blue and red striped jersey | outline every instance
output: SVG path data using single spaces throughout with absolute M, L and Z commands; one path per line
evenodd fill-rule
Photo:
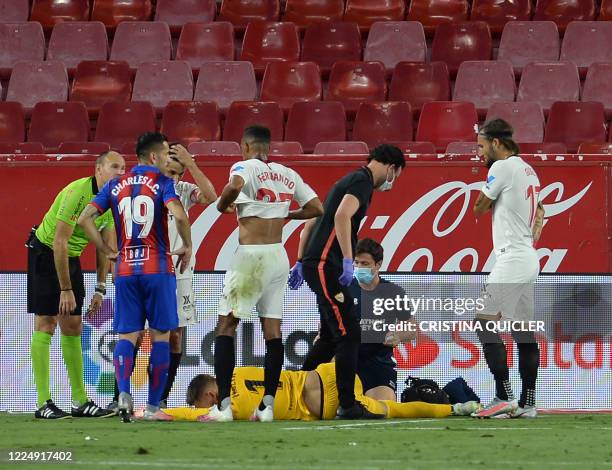
M 118 243 L 119 255 L 116 266 L 116 276 L 125 276 L 146 274 L 175 273 L 171 258 L 167 253 L 170 251 L 168 232 L 168 213 L 167 204 L 173 200 L 179 200 L 174 188 L 174 181 L 165 176 L 155 167 L 142 165 L 138 165 L 129 172 L 108 182 L 91 203 L 102 213 L 111 208 L 113 214 Z

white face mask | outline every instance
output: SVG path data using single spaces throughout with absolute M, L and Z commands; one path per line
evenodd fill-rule
M 384 192 L 386 191 L 390 191 L 392 189 L 394 181 L 395 181 L 395 171 L 393 171 L 393 176 L 391 180 L 385 179 L 385 180 L 377 189 Z

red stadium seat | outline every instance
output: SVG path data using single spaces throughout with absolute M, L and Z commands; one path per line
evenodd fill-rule
M 563 34 L 568 24 L 572 21 L 587 21 L 595 19 L 595 0 L 537 0 L 533 20 L 538 21 L 547 20 L 554 21 Z
M 369 101 L 385 101 L 387 96 L 387 91 L 385 70 L 381 62 L 362 62 L 340 61 L 334 64 L 331 70 L 327 92 L 325 95 L 325 100 L 342 102 L 347 112 L 353 114 L 356 112 L 362 102 Z
M 112 62 L 100 61 L 85 61 L 78 64 L 72 86 L 70 97 L 70 101 L 80 101 L 85 103 L 89 111 L 93 114 L 97 114 L 104 103 L 108 101 L 129 102 L 132 90 L 130 69 L 128 63 L 121 61 Z
M 402 21 L 406 13 L 406 5 L 404 0 L 347 0 L 344 18 L 344 21 L 356 22 L 361 29 L 369 29 L 372 24 L 378 21 Z
M 93 4 L 91 18 L 92 21 L 102 21 L 108 29 L 113 30 L 122 22 L 126 21 L 133 22 L 150 21 L 152 10 L 152 4 L 150 0 L 93 0 Z
M 193 79 L 191 69 L 187 62 L 179 61 L 161 61 L 159 62 L 145 62 L 140 65 L 136 73 L 132 94 L 132 101 L 149 101 L 155 108 L 159 114 L 170 101 L 190 101 L 193 99 L 194 89 Z
M 612 119 L 612 61 L 605 63 L 596 63 L 591 65 L 588 70 L 582 93 L 582 101 L 598 101 L 603 103 L 608 120 Z
M 314 154 L 327 155 L 343 155 L 341 154 L 351 155 L 368 154 L 369 150 L 368 146 L 365 142 L 355 141 L 345 141 L 341 142 L 321 142 L 317 143 L 314 149 Z
M 520 102 L 495 103 L 488 110 L 486 117 L 487 122 L 493 119 L 499 118 L 503 119 L 513 127 L 514 132 L 513 139 L 518 142 L 529 143 L 539 143 L 543 141 L 545 121 L 543 111 L 538 103 L 525 101 Z
M 436 149 L 433 143 L 429 142 L 393 142 L 390 144 L 396 146 L 401 149 L 404 155 L 417 154 L 436 154 Z
M 505 60 L 512 63 L 516 73 L 520 76 L 522 70 L 528 63 L 535 62 L 550 62 L 559 60 L 560 44 L 559 35 L 556 23 L 549 21 L 518 22 L 512 21 L 506 24 L 502 34 L 498 53 L 497 60 Z
M 452 142 L 447 145 L 445 152 L 447 154 L 470 155 L 478 155 L 478 146 L 477 142 Z
M 302 49 L 301 61 L 314 61 L 319 65 L 323 73 L 327 74 L 335 62 L 342 60 L 346 60 L 357 61 L 361 60 L 361 36 L 357 24 L 348 22 L 337 22 L 333 23 L 322 23 L 314 24 L 306 28 Z
M 30 21 L 39 22 L 46 30 L 50 30 L 55 25 L 64 21 L 89 21 L 89 0 L 33 0 L 31 12 Z
M 40 61 L 44 60 L 45 52 L 45 40 L 42 28 L 39 23 L 31 22 L 23 23 L 0 23 L 0 78 L 8 78 L 15 63 L 22 61 Z
M 583 143 L 579 145 L 577 153 L 580 154 L 612 154 L 612 143 Z
M 342 20 L 344 12 L 344 0 L 287 0 L 282 21 L 290 21 L 301 27 L 305 27 L 315 23 L 326 22 L 334 22 Z
M 556 142 L 544 142 L 542 143 L 519 143 L 520 153 L 523 154 L 568 154 L 566 146 L 562 143 Z
M 415 141 L 428 141 L 433 143 L 439 151 L 444 151 L 447 145 L 452 142 L 465 141 L 471 142 L 476 140 L 475 126 L 478 121 L 476 109 L 472 103 L 462 102 L 429 102 L 423 106 L 418 124 Z
M 410 104 L 406 102 L 385 102 L 381 103 L 364 103 L 360 106 L 355 119 L 352 136 L 353 140 L 366 142 L 371 149 L 379 144 L 396 141 L 411 142 L 413 135 L 413 118 Z
M 31 120 L 28 136 L 28 142 L 41 142 L 47 151 L 57 151 L 61 142 L 85 142 L 89 140 L 89 120 L 87 110 L 83 102 L 41 102 L 36 104 L 33 110 Z
M 497 102 L 509 102 L 514 101 L 516 91 L 515 80 L 512 65 L 505 61 L 466 61 L 459 66 L 453 94 L 453 101 L 472 101 L 475 105 L 480 116 L 484 116 L 491 105 Z
M 582 76 L 585 76 L 588 68 L 592 64 L 596 62 L 608 62 L 612 61 L 612 22 L 590 21 L 575 21 L 568 24 L 564 37 L 561 48 L 560 60 L 573 62 L 577 65 Z
M 229 21 L 239 30 L 243 30 L 249 22 L 264 21 L 278 21 L 280 13 L 280 4 L 279 0 L 223 0 L 221 4 L 219 19 Z
M 186 146 L 192 142 L 203 141 L 217 141 L 221 139 L 221 131 L 219 110 L 216 104 L 211 102 L 187 101 L 172 101 L 166 107 L 163 113 L 160 132 L 165 134 L 170 142 L 180 142 Z
M 250 62 L 207 62 L 202 64 L 196 86 L 194 100 L 203 101 L 211 101 L 216 102 L 223 114 L 233 101 L 252 101 L 256 99 L 257 95 L 257 86 L 253 67 Z
M 63 142 L 59 145 L 58 154 L 74 154 L 95 155 L 99 155 L 110 150 L 110 146 L 106 143 L 102 142 Z
M 0 154 L 41 154 L 45 153 L 44 147 L 41 143 L 37 142 L 30 142 L 8 143 L 4 143 L 0 142 Z
M 268 64 L 263 79 L 261 90 L 261 101 L 276 101 L 284 111 L 288 111 L 295 102 L 304 101 L 321 101 L 322 87 L 319 69 L 318 65 L 313 62 L 276 62 Z
M 43 101 L 66 101 L 68 98 L 68 78 L 66 69 L 61 62 L 53 61 L 40 62 L 36 61 L 19 62 L 14 66 L 9 83 L 6 100 L 20 102 L 28 114 L 29 114 L 36 103 Z
M 407 19 L 423 23 L 426 34 L 431 35 L 439 24 L 446 22 L 460 22 L 468 20 L 469 4 L 467 0 L 411 0 Z
M 546 115 L 553 102 L 558 101 L 578 101 L 580 94 L 580 81 L 577 68 L 573 63 L 565 62 L 529 63 L 523 70 L 523 71 L 517 95 L 517 101 L 533 101 L 540 104 Z
M 234 40 L 234 33 L 233 26 L 228 22 L 216 22 L 212 23 L 187 23 L 183 28 L 178 42 L 176 54 L 176 60 L 181 60 L 189 62 L 194 72 L 198 70 L 203 62 L 210 61 L 233 61 L 235 57 Z
M 470 19 L 473 21 L 484 21 L 488 23 L 493 34 L 497 35 L 501 34 L 507 22 L 512 21 L 529 21 L 531 16 L 532 7 L 531 0 L 474 0 L 472 4 L 471 15 Z
M 249 24 L 246 29 L 241 51 L 240 60 L 245 61 L 251 61 L 257 74 L 262 74 L 267 64 L 273 62 L 294 61 L 298 61 L 300 57 L 300 42 L 297 28 L 293 23 L 287 22 L 255 22 Z
M 378 61 L 383 63 L 389 75 L 391 74 L 398 63 L 403 61 L 414 62 L 425 62 L 426 58 L 427 48 L 424 31 L 422 26 L 419 22 L 405 21 L 403 22 L 378 22 L 373 24 L 369 32 L 364 54 L 364 61 L 368 62 L 373 61 Z
M 598 19 L 601 21 L 612 21 L 612 0 L 602 0 L 601 2 L 601 6 L 600 13 Z
M 342 141 L 346 140 L 346 119 L 343 105 L 339 102 L 330 102 L 317 103 L 313 102 L 300 102 L 293 105 L 289 113 L 287 122 L 285 135 L 287 140 L 300 142 L 305 152 L 310 153 L 314 150 L 316 144 L 320 142 L 329 142 Z
M 116 30 L 111 50 L 110 59 L 114 61 L 121 60 L 127 61 L 131 68 L 136 69 L 142 62 L 170 60 L 172 48 L 171 41 L 170 32 L 167 24 L 159 22 L 135 22 L 127 21 L 119 24 Z
M 465 61 L 470 60 L 490 60 L 492 57 L 492 41 L 490 31 L 488 25 L 483 22 L 465 22 L 461 23 L 442 23 L 436 29 L 432 45 L 431 61 L 439 61 L 446 62 L 452 76 L 456 73 L 460 64 Z
M 420 111 L 424 103 L 432 101 L 449 101 L 451 97 L 449 72 L 446 64 L 442 62 L 421 63 L 407 62 L 400 62 L 396 67 L 392 77 L 389 92 L 389 101 L 406 101 L 410 103 L 413 110 Z
M 57 24 L 53 29 L 49 43 L 47 54 L 47 60 L 57 60 L 62 61 L 72 75 L 79 62 L 86 60 L 96 60 L 103 61 L 107 60 L 109 51 L 107 34 L 104 25 L 100 22 L 90 21 L 92 22 L 65 22 Z
M 283 113 L 278 104 L 274 102 L 233 102 L 228 110 L 223 131 L 223 140 L 228 141 L 240 142 L 242 138 L 243 132 L 246 127 L 257 124 L 262 125 L 270 129 L 272 140 L 283 141 L 283 134 L 284 118 Z
M 605 142 L 606 138 L 606 124 L 603 105 L 597 102 L 554 102 L 551 108 L 549 117 L 545 131 L 544 142 L 561 142 L 565 144 L 569 152 L 572 153 L 576 151 L 580 143 L 598 143 Z
M 299 142 L 281 141 L 272 141 L 270 148 L 270 155 L 299 155 L 303 154 L 303 150 L 301 145 Z
M 240 146 L 237 142 L 229 141 L 210 141 L 208 142 L 194 142 L 189 145 L 188 149 L 189 153 L 207 156 L 221 155 L 228 156 L 241 156 L 241 151 Z
M 151 104 L 147 102 L 133 102 L 129 103 L 113 102 L 107 102 L 102 107 L 99 114 L 95 136 L 95 141 L 107 142 L 113 150 L 119 150 L 127 142 L 135 142 L 142 133 L 156 130 L 155 112 Z
M 6 143 L 7 142 L 13 143 L 22 142 L 25 140 L 25 113 L 21 104 L 17 102 L 0 102 L 0 142 Z
M 6 23 L 27 22 L 29 15 L 29 0 L 0 0 L 0 21 Z
M 183 26 L 188 23 L 206 23 L 214 21 L 216 10 L 216 0 L 157 0 L 154 20 L 165 22 L 169 25 L 172 35 L 179 35 Z

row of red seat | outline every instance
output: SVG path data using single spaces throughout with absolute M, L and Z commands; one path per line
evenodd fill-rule
M 248 62 L 209 62 L 202 65 L 195 87 L 190 66 L 182 61 L 147 62 L 138 67 L 133 84 L 128 65 L 124 62 L 80 62 L 69 94 L 69 79 L 61 62 L 44 61 L 40 62 L 20 62 L 14 65 L 5 100 L 20 102 L 28 114 L 38 101 L 83 101 L 94 116 L 103 103 L 109 101 L 150 101 L 159 113 L 171 101 L 215 101 L 224 113 L 233 101 L 276 101 L 286 113 L 294 103 L 304 101 L 341 101 L 351 119 L 361 103 L 369 101 L 408 101 L 417 112 L 426 102 L 452 100 L 473 102 L 482 118 L 490 106 L 498 102 L 534 102 L 547 114 L 552 103 L 558 101 L 593 101 L 602 102 L 610 120 L 612 117 L 612 62 L 591 64 L 582 90 L 577 67 L 569 62 L 532 63 L 525 67 L 517 90 L 513 68 L 508 61 L 468 61 L 461 64 L 453 89 L 446 64 L 441 62 L 424 63 L 412 62 L 399 62 L 388 86 L 383 66 L 378 62 L 361 62 L 341 61 L 334 64 L 326 88 L 322 82 L 317 64 L 310 62 L 276 62 L 268 64 L 259 93 L 253 66 Z
M 581 143 L 576 154 L 568 154 L 565 145 L 560 143 L 528 143 L 520 145 L 521 155 L 533 156 L 530 160 L 544 160 L 553 159 L 557 161 L 593 161 L 582 156 L 595 156 L 600 159 L 606 155 L 612 155 L 612 143 Z M 453 142 L 448 144 L 444 154 L 438 154 L 432 142 L 394 142 L 408 158 L 418 161 L 437 161 L 442 160 L 465 161 L 475 161 L 478 150 L 475 142 Z M 322 155 L 338 157 L 347 156 L 367 155 L 369 148 L 365 142 L 355 141 L 342 141 L 340 142 L 321 142 L 315 145 L 313 155 Z M 241 156 L 240 144 L 232 141 L 198 141 L 188 144 L 188 150 L 193 154 L 199 156 Z M 95 156 L 111 149 L 110 145 L 102 142 L 63 142 L 53 155 L 88 155 Z M 40 142 L 6 143 L 0 142 L 0 155 L 38 155 L 50 152 Z M 299 142 L 285 141 L 271 141 L 270 155 L 292 157 L 302 155 L 312 155 L 304 153 L 302 146 Z M 119 151 L 125 155 L 134 155 L 136 146 L 132 142 L 124 144 Z
M 252 62 L 257 73 L 262 73 L 268 63 L 282 61 L 313 61 L 319 65 L 323 73 L 327 73 L 336 61 L 347 60 L 381 61 L 389 74 L 399 61 L 425 62 L 428 54 L 423 25 L 417 22 L 380 22 L 373 25 L 363 51 L 360 33 L 356 23 L 329 23 L 313 25 L 307 29 L 302 42 L 294 23 L 249 23 L 238 59 Z M 143 62 L 175 59 L 188 61 L 196 71 L 204 61 L 232 60 L 236 58 L 233 27 L 229 22 L 207 23 L 190 23 L 184 26 L 174 56 L 168 24 L 160 22 L 123 22 L 117 29 L 110 52 L 110 60 L 126 60 L 133 69 Z M 591 63 L 612 60 L 612 22 L 571 22 L 561 43 L 556 25 L 552 22 L 510 22 L 504 27 L 497 59 L 510 61 L 519 74 L 525 64 L 535 61 L 571 61 L 577 64 L 584 74 Z M 431 61 L 444 61 L 454 75 L 461 63 L 467 60 L 489 60 L 493 58 L 492 40 L 488 25 L 483 22 L 444 23 L 437 27 L 431 50 Z M 108 39 L 103 24 L 98 22 L 65 22 L 54 26 L 46 53 L 47 60 L 62 60 L 71 73 L 81 60 L 107 60 L 109 53 Z M 45 41 L 42 28 L 38 22 L 0 24 L 0 71 L 5 77 L 18 60 L 43 60 L 45 56 Z
M 303 27 L 324 21 L 350 21 L 358 23 L 362 29 L 368 29 L 375 21 L 399 21 L 405 19 L 422 22 L 429 33 L 442 22 L 457 22 L 469 19 L 487 21 L 495 32 L 499 32 L 508 20 L 552 20 L 563 30 L 570 21 L 612 19 L 612 0 L 602 0 L 600 9 L 596 0 L 537 0 L 534 7 L 531 0 L 500 1 L 496 0 L 381 0 L 305 0 L 288 0 L 282 5 L 280 0 L 223 0 L 219 10 L 219 19 L 229 21 L 241 29 L 253 21 L 291 21 Z M 153 19 L 168 22 L 176 33 L 186 22 L 199 21 L 203 22 L 214 21 L 216 14 L 216 0 L 75 0 L 33 0 L 30 8 L 30 0 L 0 0 L 0 16 L 6 21 L 25 21 L 29 18 L 34 21 L 39 21 L 47 28 L 65 20 L 82 21 L 90 20 L 103 22 L 107 28 L 113 29 L 124 20 L 143 21 Z
M 273 102 L 235 102 L 230 106 L 223 128 L 223 140 L 239 142 L 245 127 L 255 124 L 265 125 L 270 128 L 273 141 L 298 141 L 306 152 L 312 152 L 317 143 L 347 140 L 347 126 L 344 107 L 339 101 L 322 102 L 297 102 L 290 108 L 286 122 L 280 106 Z M 603 105 L 593 102 L 556 102 L 552 106 L 546 125 L 540 107 L 532 103 L 516 103 L 498 104 L 491 107 L 486 119 L 505 118 L 515 127 L 515 139 L 520 142 L 557 142 L 565 144 L 570 152 L 575 152 L 581 142 L 606 142 L 607 130 Z M 87 142 L 90 136 L 90 123 L 85 105 L 80 102 L 44 102 L 36 104 L 31 120 L 28 136 L 29 141 L 43 143 L 47 149 L 56 149 L 63 142 Z M 479 123 L 476 109 L 471 102 L 431 102 L 424 105 L 416 127 L 415 141 L 432 142 L 440 152 L 450 143 L 458 141 L 472 142 L 476 140 L 475 126 Z M 405 102 L 363 103 L 356 114 L 351 139 L 365 142 L 371 147 L 387 142 L 408 142 L 413 140 L 413 116 L 410 104 Z M 221 119 L 217 104 L 209 102 L 172 102 L 165 108 L 161 121 L 161 131 L 167 134 L 170 140 L 187 144 L 196 141 L 221 139 Z M 119 149 L 127 142 L 134 142 L 142 132 L 156 130 L 156 118 L 154 109 L 149 102 L 136 102 L 128 103 L 108 102 L 103 105 L 96 125 L 94 141 L 109 143 L 114 149 Z M 17 102 L 0 102 L 0 142 L 21 142 L 25 140 L 25 113 Z

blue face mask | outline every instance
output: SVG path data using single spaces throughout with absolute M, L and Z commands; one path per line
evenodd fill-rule
M 374 273 L 373 273 L 371 268 L 363 267 L 358 267 L 354 269 L 354 276 L 360 284 L 369 284 L 373 281 L 374 277 Z

